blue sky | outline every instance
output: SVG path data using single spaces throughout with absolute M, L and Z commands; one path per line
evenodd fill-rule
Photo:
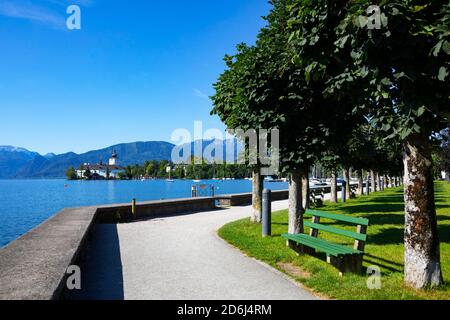
M 214 128 L 225 129 L 219 119 L 208 115 L 212 104 L 207 97 L 213 94 L 212 85 L 224 68 L 223 55 L 234 52 L 236 44 L 240 42 L 253 43 L 258 31 L 266 23 L 260 18 L 271 9 L 266 0 L 131 0 L 127 1 L 89 0 L 0 0 L 0 145 L 15 145 L 42 153 L 82 152 L 124 142 L 158 140 L 169 141 L 173 131 L 178 128 L 185 128 L 193 132 L 194 121 L 202 120 L 205 129 Z M 66 27 L 66 9 L 72 3 L 81 7 L 81 30 L 69 31 Z

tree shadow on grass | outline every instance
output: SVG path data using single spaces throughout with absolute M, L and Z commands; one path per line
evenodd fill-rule
M 369 254 L 365 254 L 363 260 L 365 262 L 371 265 L 379 266 L 380 267 L 391 272 L 403 272 L 403 265 L 395 262 L 391 261 L 375 256 Z M 324 262 L 325 263 L 327 263 L 327 254 L 322 252 L 316 252 L 312 253 L 306 253 L 304 254 L 315 258 Z M 367 267 L 363 267 L 361 275 L 362 274 L 366 274 L 367 272 Z
M 380 233 L 374 234 L 369 234 L 368 239 L 367 243 L 373 245 L 387 245 L 391 244 L 400 245 L 404 243 L 404 228 L 398 227 L 400 228 L 386 228 L 382 229 Z
M 286 234 L 289 232 L 285 231 L 287 232 L 276 232 L 275 234 L 273 231 L 271 237 L 276 238 L 282 238 L 283 233 L 284 234 Z
M 274 222 L 272 222 L 272 226 L 273 225 L 288 226 L 288 223 Z
M 364 262 L 381 267 L 382 268 L 388 270 L 392 272 L 403 272 L 403 268 L 404 268 L 403 264 L 402 264 L 382 258 L 374 255 L 368 254 L 366 253 L 364 256 Z
M 385 203 L 383 204 L 368 204 L 352 205 L 348 205 L 342 208 L 343 211 L 349 214 L 361 214 L 379 212 L 395 212 L 404 211 L 404 204 L 402 203 Z
M 369 229 L 371 227 L 370 226 L 379 225 L 396 225 L 403 226 L 404 224 L 405 219 L 404 214 L 399 213 L 401 214 L 372 214 L 362 215 L 369 220 Z
M 396 214 L 372 214 L 362 215 L 363 217 L 368 219 L 370 223 L 369 226 L 370 228 L 370 225 L 397 225 L 403 227 L 404 225 L 405 220 L 405 216 L 403 212 Z M 450 221 L 450 217 L 442 215 L 438 215 L 437 218 L 438 222 Z
M 395 195 L 390 195 L 392 194 L 386 195 L 381 194 L 377 196 L 372 198 L 367 199 L 368 201 L 366 202 L 383 202 L 381 203 L 390 202 L 388 203 L 392 202 L 397 203 L 397 202 L 402 203 L 404 202 L 404 198 L 403 194 Z
M 400 245 L 404 243 L 404 228 L 386 228 L 382 229 L 380 233 L 369 235 L 368 240 L 368 244 L 379 245 L 383 245 L 396 244 Z M 442 243 L 450 243 L 450 225 L 440 225 L 438 229 L 440 241 Z

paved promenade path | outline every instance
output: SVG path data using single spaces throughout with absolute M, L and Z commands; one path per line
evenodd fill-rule
M 185 299 L 192 300 L 228 299 L 232 300 L 237 299 L 275 300 L 282 299 L 316 299 L 312 295 L 281 273 L 257 261 L 246 256 L 225 242 L 217 236 L 217 230 L 226 223 L 250 216 L 251 207 L 235 207 L 228 209 L 143 221 L 129 224 L 111 225 L 97 225 L 86 261 L 82 268 L 84 290 L 72 298 L 113 299 Z M 273 210 L 287 209 L 287 201 L 273 202 Z

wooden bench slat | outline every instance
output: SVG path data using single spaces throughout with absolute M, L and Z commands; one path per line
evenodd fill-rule
M 303 234 L 298 234 L 294 235 L 290 234 L 284 234 L 283 237 L 287 239 L 307 246 L 326 253 L 328 255 L 337 257 L 345 255 L 358 255 L 362 254 L 362 252 L 345 246 L 329 242 L 325 240 L 316 238 Z
M 352 248 L 342 245 L 335 243 L 330 242 L 326 240 L 312 237 L 307 235 L 305 235 L 301 237 L 303 238 L 303 239 L 319 245 L 325 247 L 330 248 L 334 250 L 336 250 L 340 253 L 349 254 L 360 254 L 361 252 Z
M 369 220 L 364 218 L 356 217 L 349 216 L 341 214 L 337 214 L 325 212 L 314 210 L 308 210 L 305 212 L 305 216 L 316 216 L 328 219 L 350 223 L 357 225 L 361 225 L 368 226 L 369 224 Z
M 351 238 L 356 239 L 362 241 L 367 241 L 367 235 L 347 230 L 341 229 L 326 225 L 313 223 L 308 221 L 304 221 L 304 225 L 310 228 L 332 233 Z
M 336 248 L 329 246 L 325 246 L 317 241 L 314 241 L 310 239 L 306 238 L 299 237 L 298 235 L 293 235 L 287 234 L 282 236 L 288 240 L 293 241 L 300 244 L 305 245 L 308 247 L 324 252 L 328 255 L 329 255 L 336 257 L 345 254 L 341 251 L 336 249 Z
M 316 249 L 317 251 L 324 252 L 328 255 L 337 257 L 347 255 L 351 255 L 360 254 L 360 252 L 344 246 L 342 246 L 325 241 L 321 239 L 314 238 L 306 235 L 302 235 L 299 237 L 294 235 L 288 235 L 286 238 L 297 243 Z
M 312 245 L 317 247 L 319 251 L 322 251 L 327 253 L 330 252 L 334 252 L 338 255 L 336 256 L 358 254 L 360 253 L 348 247 L 333 243 L 330 242 L 325 240 L 312 237 L 305 235 L 306 236 L 302 238 L 304 239 L 299 240 L 306 244 Z

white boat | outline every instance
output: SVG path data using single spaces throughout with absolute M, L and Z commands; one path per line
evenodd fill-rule
M 169 178 L 165 180 L 170 183 L 174 182 L 174 181 L 171 177 L 171 171 L 172 171 L 170 167 L 167 167 L 167 170 L 169 174 Z
M 276 179 L 272 178 L 274 177 L 268 176 L 264 178 L 265 181 L 270 183 L 279 182 L 283 182 L 283 180 L 281 179 Z

